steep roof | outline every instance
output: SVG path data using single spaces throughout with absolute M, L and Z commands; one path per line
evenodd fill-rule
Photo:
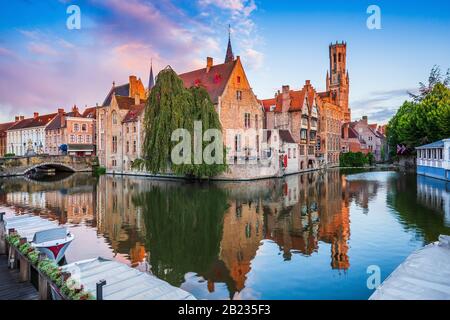
M 21 121 L 20 121 L 8 129 L 9 130 L 26 129 L 35 127 L 39 127 L 47 125 L 57 114 L 58 113 L 51 113 L 53 114 L 42 115 L 35 118 L 28 118 Z
M 128 97 L 122 96 L 118 96 L 116 95 L 115 97 L 118 104 L 119 109 L 125 109 L 129 110 L 131 107 L 135 105 L 135 98 Z M 140 98 L 140 103 L 144 103 L 146 101 L 141 99 Z
M 218 103 L 218 97 L 222 95 L 225 89 L 227 83 L 231 76 L 233 70 L 238 60 L 234 60 L 234 61 L 217 65 L 213 65 L 207 73 L 207 68 L 204 68 L 181 74 L 179 76 L 182 80 L 186 88 L 189 88 L 193 86 L 203 86 L 207 91 L 213 103 Z
M 273 98 L 269 99 L 259 100 L 262 105 L 263 105 L 265 112 L 269 112 L 274 111 L 270 109 L 273 107 L 276 107 L 276 104 L 277 102 L 275 98 Z
M 14 122 L 11 122 L 7 123 L 1 123 L 0 126 L 0 133 L 2 133 L 6 131 L 16 123 Z
M 290 131 L 288 130 L 279 130 L 279 134 L 280 138 L 283 142 L 290 143 L 296 143 L 292 136 Z
M 118 86 L 113 86 L 106 97 L 102 105 L 103 107 L 108 106 L 111 104 L 112 96 L 114 94 L 117 96 L 121 96 L 128 97 L 129 95 L 130 85 L 129 83 Z
M 62 118 L 62 114 L 57 114 L 48 125 L 46 128 L 46 130 L 54 130 L 59 129 L 65 127 L 65 120 L 63 125 L 62 121 L 61 118 Z
M 96 107 L 88 107 L 90 108 L 86 108 L 82 115 L 85 118 L 91 118 L 95 119 L 96 117 Z
M 145 103 L 140 103 L 142 104 L 131 106 L 123 121 L 123 123 L 135 122 L 137 121 L 139 116 L 142 114 L 145 109 Z

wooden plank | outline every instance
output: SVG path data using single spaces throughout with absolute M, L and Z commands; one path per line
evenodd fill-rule
M 0 255 L 0 300 L 36 300 L 39 298 L 38 293 L 31 283 L 27 282 L 20 282 L 20 273 L 18 269 L 12 270 L 8 269 L 8 255 Z

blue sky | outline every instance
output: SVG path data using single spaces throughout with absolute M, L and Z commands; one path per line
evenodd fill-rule
M 135 74 L 147 84 L 149 64 L 152 57 L 155 72 L 169 64 L 179 73 L 205 65 L 206 56 L 212 56 L 216 62 L 223 61 L 226 47 L 228 23 L 232 25 L 232 41 L 235 54 L 241 56 L 253 89 L 259 98 L 270 98 L 284 83 L 299 89 L 308 78 L 318 90 L 325 90 L 325 77 L 328 66 L 328 44 L 337 40 L 347 42 L 348 69 L 350 76 L 350 103 L 354 120 L 367 113 L 370 120 L 385 123 L 407 96 L 406 91 L 416 89 L 418 81 L 425 81 L 432 66 L 436 64 L 447 70 L 450 66 L 450 2 L 433 0 L 423 1 L 372 1 L 358 0 L 336 1 L 202 0 L 109 0 L 51 1 L 23 0 L 4 3 L 0 14 L 0 121 L 7 121 L 19 114 L 30 116 L 34 111 L 51 112 L 60 107 L 69 108 L 74 104 L 83 107 L 102 102 L 113 81 L 125 84 L 130 74 Z M 73 3 L 81 8 L 81 30 L 68 30 L 66 26 L 66 8 Z M 369 30 L 366 25 L 368 5 L 377 4 L 381 10 L 381 30 Z

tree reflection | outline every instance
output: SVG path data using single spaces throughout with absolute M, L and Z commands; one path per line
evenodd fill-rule
M 137 206 L 142 208 L 145 227 L 147 231 L 146 246 L 150 252 L 150 261 L 153 273 L 158 277 L 178 286 L 184 281 L 184 276 L 187 272 L 206 273 L 217 260 L 223 228 L 223 215 L 227 208 L 227 196 L 224 191 L 214 187 L 195 187 L 186 185 L 178 186 L 152 186 L 149 190 L 133 196 L 133 203 Z

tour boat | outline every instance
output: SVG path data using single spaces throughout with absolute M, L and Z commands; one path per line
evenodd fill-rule
M 46 254 L 48 258 L 55 260 L 58 264 L 64 256 L 67 248 L 74 239 L 74 235 L 69 232 L 66 227 L 60 227 L 56 222 L 47 220 L 40 217 L 26 214 L 28 215 L 15 216 L 5 220 L 6 224 L 5 226 L 6 230 L 14 228 L 20 236 L 32 240 L 30 244 L 38 250 Z

